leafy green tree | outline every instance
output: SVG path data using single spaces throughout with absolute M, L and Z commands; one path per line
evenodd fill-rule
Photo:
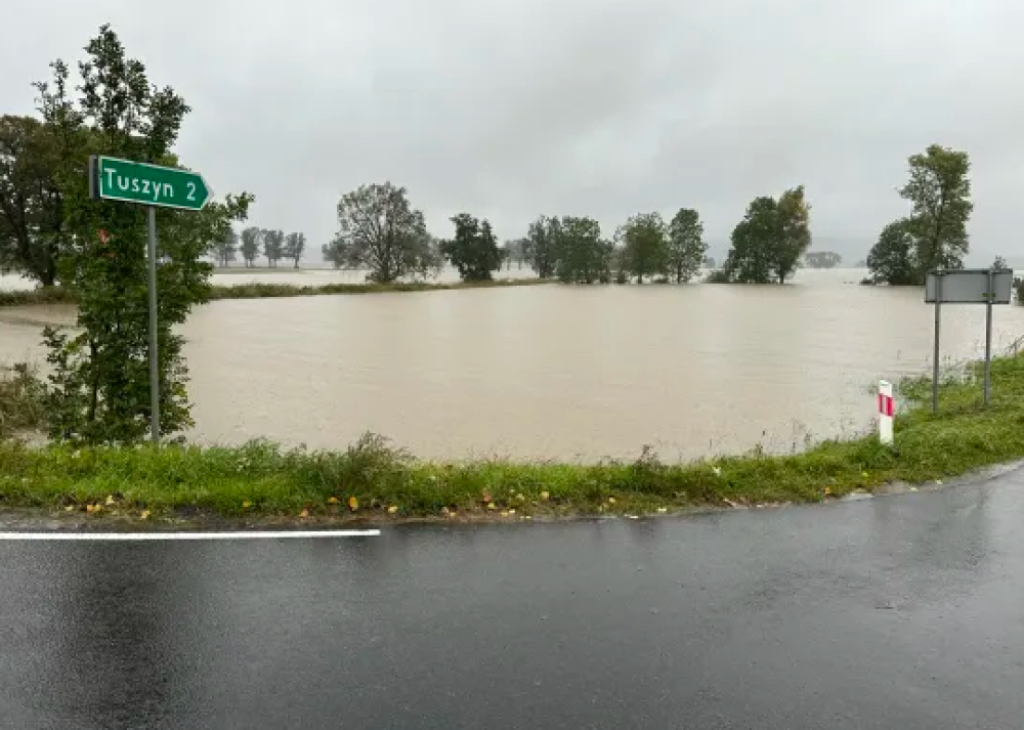
M 657 212 L 632 216 L 618 232 L 618 237 L 622 244 L 623 266 L 625 271 L 636 277 L 638 283 L 643 283 L 643 276 L 652 276 L 665 270 L 667 258 L 667 238 L 665 223 Z
M 926 272 L 936 269 L 956 269 L 962 267 L 964 258 L 970 249 L 966 225 L 973 208 L 971 200 L 971 184 L 968 176 L 970 165 L 968 154 L 933 144 L 925 152 L 909 158 L 910 179 L 900 192 L 901 196 L 912 203 L 913 209 L 907 225 L 916 242 L 916 257 L 921 271 L 918 277 L 923 283 Z
M 247 267 L 251 268 L 255 266 L 255 261 L 259 257 L 263 236 L 263 230 L 257 227 L 248 227 L 243 230 L 241 236 L 241 244 L 240 251 Z
M 525 242 L 525 257 L 532 269 L 537 273 L 540 278 L 550 278 L 554 276 L 558 267 L 558 248 L 557 235 L 558 223 L 557 219 L 541 215 L 537 220 L 530 224 Z
M 759 283 L 783 282 L 795 271 L 811 242 L 809 223 L 809 206 L 805 201 L 803 185 L 785 192 L 778 200 L 767 196 L 758 197 L 750 203 L 744 218 L 735 228 L 732 235 L 732 247 L 721 271 L 715 273 L 711 280 L 718 282 Z
M 677 283 L 682 283 L 690 280 L 698 273 L 708 247 L 703 240 L 703 228 L 698 211 L 684 208 L 679 210 L 670 223 L 668 230 L 666 256 L 666 271 L 669 275 L 674 276 Z
M 758 197 L 751 202 L 744 218 L 735 228 L 731 236 L 732 247 L 724 264 L 720 275 L 724 280 L 741 283 L 769 283 L 773 278 L 774 248 L 782 236 L 782 227 L 776 201 L 770 197 Z
M 324 261 L 332 264 L 334 269 L 339 269 L 348 265 L 348 249 L 344 240 L 336 235 L 330 243 L 322 245 L 321 252 Z
M 230 264 L 230 262 L 235 260 L 238 248 L 238 235 L 234 230 L 229 228 L 223 236 L 214 241 L 213 248 L 213 253 L 219 266 L 227 268 Z
M 872 247 L 866 262 L 871 280 L 878 285 L 882 283 L 896 286 L 923 285 L 923 269 L 919 266 L 916 256 L 916 244 L 909 221 L 902 219 L 888 224 L 881 233 L 878 242 Z
M 557 276 L 561 281 L 569 283 L 583 283 L 608 282 L 610 278 L 610 269 L 612 245 L 601 238 L 600 224 L 595 220 L 585 217 L 565 216 L 559 219 L 549 219 L 548 231 L 547 235 L 552 236 L 556 248 Z
M 262 231 L 263 252 L 268 261 L 268 267 L 277 268 L 277 263 L 284 255 L 284 249 L 285 235 L 283 231 L 266 229 Z
M 773 247 L 773 270 L 778 283 L 782 284 L 796 269 L 800 260 L 811 245 L 811 235 L 809 225 L 810 206 L 806 202 L 803 185 L 784 192 L 777 202 L 777 210 L 781 232 Z
M 77 328 L 70 332 L 48 328 L 44 333 L 51 368 L 45 397 L 51 437 L 80 441 L 129 443 L 140 440 L 148 431 L 150 412 L 148 360 L 147 229 L 144 207 L 88 199 L 87 160 L 74 153 L 62 158 L 56 177 L 63 200 L 64 223 L 71 243 L 60 259 L 60 281 L 76 292 L 78 300 Z M 67 142 L 66 150 L 86 150 L 147 163 L 177 165 L 172 149 L 188 107 L 172 88 L 151 85 L 141 62 L 127 57 L 117 35 L 106 25 L 86 47 L 87 60 L 78 66 L 82 81 L 77 98 L 70 96 L 68 67 L 60 61 L 53 64 L 53 80 L 38 84 L 42 121 Z M 158 270 L 159 314 L 159 375 L 161 382 L 161 427 L 164 434 L 177 432 L 192 424 L 186 388 L 187 369 L 181 354 L 183 339 L 174 331 L 185 321 L 193 305 L 207 297 L 212 264 L 202 259 L 210 253 L 211 243 L 223 237 L 233 221 L 244 220 L 251 197 L 245 194 L 210 204 L 199 213 L 160 209 L 157 214 L 162 264 Z
M 285 258 L 292 260 L 294 264 L 294 268 L 299 268 L 299 263 L 305 249 L 306 239 L 304 233 L 290 233 L 285 238 L 283 253 Z
M 408 201 L 405 188 L 393 186 L 389 181 L 382 184 L 364 185 L 342 197 L 338 205 L 339 231 L 335 239 L 324 251 L 325 258 L 356 268 L 370 269 L 369 279 L 386 284 L 408 275 L 426 276 L 436 267 L 437 262 L 422 212 L 412 209 Z
M 63 198 L 56 179 L 61 159 L 60 149 L 61 141 L 51 128 L 30 117 L 4 116 L 0 118 L 0 267 L 15 269 L 45 286 L 55 285 L 58 273 L 58 260 L 62 250 L 69 245 L 68 235 L 64 227 Z
M 486 219 L 481 221 L 467 213 L 461 213 L 451 218 L 455 228 L 455 235 L 453 239 L 442 242 L 440 246 L 443 255 L 459 272 L 461 278 L 465 281 L 488 281 L 492 279 L 492 272 L 500 269 L 503 257 L 489 223 Z

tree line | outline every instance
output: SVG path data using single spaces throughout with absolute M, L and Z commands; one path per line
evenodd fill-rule
M 681 283 L 690 281 L 703 266 L 714 266 L 714 259 L 708 259 L 703 226 L 698 211 L 682 207 L 667 221 L 657 212 L 634 214 L 608 238 L 596 219 L 583 216 L 539 216 L 528 228 L 525 236 L 500 245 L 489 221 L 464 212 L 450 218 L 456 231 L 451 239 L 436 239 L 427 230 L 423 213 L 411 206 L 406 189 L 387 182 L 362 186 L 342 197 L 337 207 L 339 231 L 332 242 L 322 247 L 323 258 L 335 266 L 368 269 L 371 282 L 387 283 L 406 277 L 427 277 L 446 261 L 456 268 L 465 281 L 484 281 L 513 260 L 529 265 L 540 277 L 578 284 L 660 280 Z M 733 248 L 714 280 L 761 283 L 786 281 L 811 243 L 808 206 L 802 185 L 779 196 L 756 198 L 733 234 Z
M 298 268 L 306 248 L 306 236 L 302 233 L 290 233 L 286 235 L 283 231 L 254 227 L 244 228 L 240 235 L 233 230 L 229 230 L 224 236 L 213 243 L 212 253 L 219 266 L 228 267 L 240 254 L 246 267 L 250 268 L 256 266 L 256 261 L 261 255 L 266 258 L 269 267 L 276 268 L 278 261 L 285 259 L 293 262 L 293 268 Z

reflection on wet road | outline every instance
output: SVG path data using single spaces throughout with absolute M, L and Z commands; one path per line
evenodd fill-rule
M 158 543 L 1 543 L 0 552 L 0 727 L 9 728 L 662 727 L 711 728 L 1015 728 L 1024 714 L 1024 614 L 1024 474 L 1014 473 L 983 485 L 826 506 L 638 521 L 609 521 L 503 526 L 411 526 L 387 529 L 381 537 L 344 540 Z

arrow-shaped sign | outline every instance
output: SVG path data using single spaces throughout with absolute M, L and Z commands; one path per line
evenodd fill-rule
M 93 198 L 136 203 L 153 206 L 197 211 L 202 209 L 212 196 L 212 190 L 199 173 L 178 169 L 95 155 L 91 161 L 91 190 Z

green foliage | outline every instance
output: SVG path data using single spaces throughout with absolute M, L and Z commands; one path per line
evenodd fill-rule
M 303 233 L 290 233 L 285 238 L 283 253 L 284 257 L 293 261 L 294 268 L 299 268 L 299 263 L 305 250 L 306 238 Z
M 772 268 L 777 281 L 781 284 L 794 273 L 800 260 L 804 256 L 811 244 L 811 235 L 809 225 L 810 207 L 805 198 L 804 188 L 802 185 L 786 191 L 779 198 L 777 205 L 778 214 L 780 218 L 781 236 L 774 246 Z
M 759 197 L 750 203 L 744 219 L 737 225 L 732 234 L 732 247 L 722 269 L 720 276 L 726 281 L 744 283 L 770 283 L 773 278 L 773 249 L 782 236 L 781 222 L 776 201 L 770 197 Z
M 141 206 L 90 200 L 87 192 L 86 151 L 161 165 L 178 164 L 171 150 L 188 107 L 170 88 L 151 86 L 142 63 L 126 57 L 117 35 L 106 25 L 86 48 L 88 59 L 78 66 L 82 81 L 78 98 L 70 97 L 67 65 L 57 61 L 51 83 L 38 83 L 43 122 L 74 151 L 60 165 L 56 178 L 63 197 L 64 226 L 72 243 L 62 254 L 60 279 L 78 298 L 77 329 L 67 333 L 48 328 L 44 333 L 50 371 L 45 399 L 51 437 L 89 442 L 133 443 L 145 435 L 149 418 L 148 315 L 145 212 Z M 175 332 L 195 303 L 203 301 L 212 265 L 202 259 L 211 253 L 212 243 L 226 237 L 233 221 L 244 219 L 251 196 L 228 196 L 224 202 L 211 204 L 198 214 L 166 209 L 157 212 L 161 264 L 158 271 L 161 402 L 163 433 L 175 433 L 190 425 L 186 367 L 181 356 L 182 338 Z
M 277 230 L 263 230 L 261 238 L 263 245 L 263 252 L 268 261 L 268 266 L 276 268 L 278 262 L 284 255 L 285 235 L 283 231 Z
M 696 210 L 682 208 L 678 211 L 669 224 L 666 254 L 666 273 L 674 277 L 677 283 L 687 282 L 697 274 L 703 262 L 708 247 L 703 240 L 703 225 Z
M 668 258 L 666 227 L 659 213 L 649 213 L 632 216 L 618 232 L 617 236 L 622 246 L 622 269 L 636 278 L 638 283 L 643 283 L 643 276 L 652 276 L 665 270 Z
M 68 236 L 64 225 L 63 196 L 57 182 L 62 154 L 62 141 L 51 128 L 30 117 L 2 116 L 0 120 L 0 268 L 14 268 L 44 286 L 54 286 L 58 273 L 58 261 L 62 251 L 68 244 Z
M 26 363 L 21 363 L 9 368 L 0 365 L 0 440 L 10 437 L 22 431 L 38 429 L 44 425 L 46 415 L 43 400 L 43 385 Z
M 917 265 L 919 269 L 917 278 L 922 281 L 927 272 L 937 269 L 955 269 L 962 268 L 964 258 L 970 249 L 966 225 L 974 206 L 970 199 L 971 185 L 968 175 L 970 167 L 968 154 L 933 144 L 924 153 L 909 157 L 910 179 L 900 192 L 901 196 L 912 203 L 913 210 L 906 224 L 915 241 Z
M 610 279 L 610 262 L 612 245 L 601 239 L 600 225 L 596 220 L 584 217 L 565 216 L 560 219 L 549 219 L 548 234 L 554 242 L 556 253 L 556 274 L 561 281 L 569 283 L 607 283 Z
M 256 227 L 248 227 L 243 230 L 241 236 L 242 241 L 240 251 L 247 267 L 253 267 L 259 255 L 263 239 L 263 230 Z
M 872 283 L 898 286 L 922 285 L 925 271 L 918 263 L 916 256 L 916 247 L 909 223 L 905 218 L 888 224 L 881 233 L 878 241 L 872 248 L 867 259 L 867 265 Z
M 492 272 L 501 268 L 502 254 L 489 223 L 485 218 L 482 222 L 467 213 L 461 213 L 451 218 L 455 228 L 455 237 L 440 244 L 441 253 L 458 271 L 463 281 L 488 281 L 492 279 Z
M 364 185 L 342 197 L 337 207 L 340 229 L 334 241 L 323 247 L 324 258 L 338 266 L 370 269 L 369 280 L 380 283 L 388 283 L 406 276 L 427 276 L 438 268 L 439 264 L 422 212 L 411 208 L 404 188 L 393 186 L 389 181 L 382 184 Z
M 532 269 L 543 279 L 551 278 L 555 275 L 558 264 L 558 244 L 557 237 L 558 223 L 557 219 L 541 215 L 537 220 L 530 224 L 524 247 L 525 257 Z
M 235 260 L 238 249 L 238 235 L 234 230 L 229 228 L 223 236 L 217 238 L 213 243 L 213 254 L 219 266 L 224 267 L 228 267 L 230 263 Z
M 809 212 L 810 208 L 805 199 L 803 185 L 784 192 L 777 201 L 770 197 L 757 197 L 748 207 L 745 217 L 735 228 L 732 235 L 732 247 L 718 279 L 722 281 L 745 283 L 783 283 L 794 271 L 810 245 Z

